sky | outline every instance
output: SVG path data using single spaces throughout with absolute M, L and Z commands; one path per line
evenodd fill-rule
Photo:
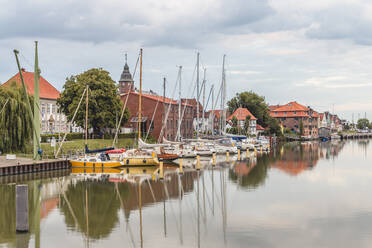
M 66 77 L 79 74 L 91 68 L 102 68 L 109 71 L 113 80 L 118 81 L 125 62 L 125 53 L 128 53 L 128 65 L 133 73 L 140 48 L 143 48 L 143 88 L 161 93 L 163 77 L 167 79 L 167 96 L 178 98 L 178 91 L 174 90 L 179 66 L 182 66 L 182 97 L 191 97 L 195 78 L 196 53 L 200 53 L 200 76 L 202 80 L 205 67 L 207 97 L 213 84 L 216 90 L 221 84 L 222 56 L 226 53 L 226 79 L 228 99 L 243 91 L 253 91 L 264 96 L 268 104 L 282 104 L 295 101 L 319 111 L 331 111 L 348 120 L 366 116 L 372 118 L 372 19 L 372 1 L 362 0 L 315 0 L 311 1 L 297 0 L 190 0 L 186 1 L 170 0 L 144 0 L 140 1 L 118 0 L 82 0 L 78 1 L 24 0 L 0 0 L 0 78 L 0 82 L 5 82 L 18 71 L 12 49 L 19 50 L 22 67 L 29 71 L 33 70 L 34 58 L 34 41 L 39 40 L 39 60 L 42 76 L 62 91 Z M 138 73 L 135 79 L 138 88 Z

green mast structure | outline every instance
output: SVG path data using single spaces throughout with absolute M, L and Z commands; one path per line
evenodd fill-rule
M 40 142 L 40 103 L 39 90 L 39 86 L 40 70 L 38 64 L 38 43 L 39 42 L 35 41 L 35 53 L 34 84 L 34 118 L 33 120 L 35 124 L 34 126 L 35 130 L 33 137 L 33 144 L 34 144 L 33 148 L 33 152 L 34 160 L 40 160 L 41 158 L 41 154 L 39 154 L 39 147 L 36 146 L 37 143 Z
M 32 119 L 33 130 L 34 140 L 33 138 L 34 154 L 34 160 L 40 160 L 42 152 L 40 144 L 40 120 L 39 99 L 39 79 L 40 71 L 38 68 L 37 44 L 37 41 L 34 43 L 36 44 L 35 51 L 35 95 L 34 99 L 35 103 L 37 100 L 37 104 L 38 105 L 34 104 L 34 112 L 33 114 L 32 110 L 23 76 L 18 56 L 19 51 L 15 50 L 14 51 L 18 68 L 19 71 L 23 89 L 26 99 L 28 108 L 27 108 L 30 115 Z M 37 119 L 35 119 L 35 112 L 37 115 Z M 36 85 L 36 81 L 37 83 L 37 88 Z M 36 96 L 37 93 L 37 98 Z M 36 155 L 35 153 L 36 150 Z

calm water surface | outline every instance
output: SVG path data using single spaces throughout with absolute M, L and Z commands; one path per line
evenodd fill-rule
M 190 247 L 372 247 L 372 159 L 369 155 L 372 146 L 369 140 L 343 142 L 288 144 L 269 154 L 243 161 L 221 162 L 214 168 L 204 161 L 205 168 L 199 172 L 186 168 L 183 176 L 178 175 L 177 167 L 167 167 L 164 182 L 150 177 L 156 168 L 140 168 L 130 171 L 130 176 L 123 177 L 113 174 L 108 178 L 98 180 L 78 175 L 83 171 L 62 171 L 16 177 L 0 177 L 0 247 Z M 29 185 L 30 230 L 29 234 L 15 234 L 15 184 L 25 183 Z M 136 176 L 132 173 L 139 173 L 143 176 Z

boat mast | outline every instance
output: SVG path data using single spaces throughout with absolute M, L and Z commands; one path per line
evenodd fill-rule
M 196 124 L 197 137 L 196 137 L 198 140 L 199 136 L 199 96 L 200 98 L 199 93 L 199 51 L 197 54 L 197 99 L 196 103 L 197 111 L 197 126 Z
M 221 125 L 221 131 L 226 132 L 226 118 L 225 101 L 226 93 L 225 76 L 225 59 L 226 55 L 224 55 L 223 58 L 222 76 L 222 82 L 221 99 L 221 108 L 222 112 Z
M 33 121 L 35 122 L 35 131 L 33 137 L 34 151 L 33 149 L 34 155 L 34 159 L 36 160 L 40 160 L 41 158 L 40 153 L 39 155 L 38 150 L 39 148 L 34 144 L 37 144 L 37 140 L 40 140 L 40 105 L 39 88 L 39 84 L 40 70 L 38 66 L 38 43 L 39 42 L 35 41 L 35 58 L 34 79 L 34 117 Z
M 88 94 L 89 87 L 90 86 L 86 85 L 86 109 L 85 113 L 86 111 L 85 116 L 85 145 L 87 145 L 88 133 L 87 134 L 88 130 L 88 98 L 89 92 Z
M 179 102 L 178 119 L 178 127 L 177 132 L 176 139 L 180 140 L 181 139 L 181 135 L 180 133 L 182 120 L 181 115 L 181 80 L 182 66 L 179 66 Z
M 213 84 L 211 89 L 212 93 L 212 107 L 211 116 L 212 120 L 211 123 L 211 127 L 212 137 L 214 134 L 214 86 Z
M 138 127 L 138 137 L 140 140 L 141 136 L 141 105 L 142 89 L 142 47 L 140 50 L 140 80 L 139 97 L 139 110 Z
M 203 113 L 202 120 L 202 131 L 205 132 L 205 106 L 206 108 L 205 103 L 205 95 L 206 79 L 206 68 L 204 68 L 203 84 L 203 108 L 202 115 Z

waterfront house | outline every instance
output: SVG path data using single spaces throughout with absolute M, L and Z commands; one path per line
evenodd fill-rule
M 246 108 L 239 107 L 227 118 L 227 122 L 231 122 L 234 117 L 237 119 L 237 124 L 240 129 L 244 130 L 245 122 L 248 115 L 249 117 L 249 123 L 248 130 L 246 130 L 249 135 L 257 135 L 256 130 L 257 118 Z
M 300 104 L 294 101 L 284 105 L 273 105 L 269 107 L 270 111 L 270 115 L 278 120 L 284 128 L 290 131 L 290 132 L 300 134 L 301 136 L 307 136 L 318 137 L 318 122 L 319 114 L 311 108 Z M 302 124 L 303 128 L 301 135 L 300 133 L 300 128 Z
M 39 84 L 40 108 L 40 117 L 41 127 L 40 131 L 42 134 L 45 133 L 70 132 L 69 131 L 80 131 L 79 127 L 71 127 L 71 130 L 67 127 L 67 119 L 63 113 L 59 113 L 58 107 L 56 103 L 59 97 L 60 93 L 55 87 L 44 78 L 40 75 Z M 30 95 L 34 95 L 34 72 L 29 72 L 22 68 L 22 73 L 27 90 Z M 23 85 L 22 84 L 19 72 L 12 77 L 0 86 L 3 87 L 10 86 L 13 82 L 20 86 Z

